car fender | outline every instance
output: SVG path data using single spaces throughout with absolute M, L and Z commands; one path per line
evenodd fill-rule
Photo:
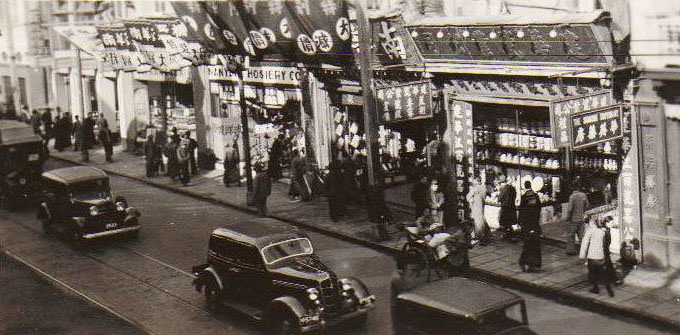
M 46 217 L 51 220 L 52 219 L 52 215 L 46 203 L 44 202 L 42 202 L 39 207 L 38 213 L 37 215 L 38 219 L 43 219 L 41 218 Z
M 273 313 L 278 313 L 282 309 L 286 309 L 292 313 L 295 317 L 299 319 L 305 315 L 306 309 L 300 301 L 294 297 L 288 296 L 283 296 L 272 300 L 266 307 L 264 315 L 266 316 L 273 315 Z
M 199 272 L 198 271 L 197 277 L 195 281 L 196 287 L 199 291 L 205 285 L 205 281 L 207 278 L 211 278 L 215 280 L 220 290 L 223 291 L 224 289 L 223 283 L 220 277 L 215 269 L 211 266 L 207 266 Z
M 358 278 L 352 277 L 342 278 L 341 280 L 346 283 L 350 285 L 354 290 L 355 295 L 358 299 L 362 299 L 371 296 L 371 295 L 367 287 Z

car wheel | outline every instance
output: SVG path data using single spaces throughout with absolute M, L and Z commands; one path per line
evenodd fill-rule
M 47 215 L 43 215 L 40 219 L 42 228 L 44 233 L 50 235 L 48 234 L 52 234 L 53 230 L 52 223 L 51 221 Z
M 272 315 L 272 319 L 270 320 L 268 325 L 269 329 L 269 333 L 275 335 L 292 335 L 300 333 L 299 328 L 295 319 L 289 312 L 287 312 L 280 315 Z
M 81 233 L 77 231 L 71 231 L 69 236 L 71 244 L 77 249 L 82 249 L 86 244 L 85 240 L 83 238 Z
M 217 283 L 214 279 L 210 279 L 204 288 L 204 293 L 206 301 L 207 309 L 215 311 L 219 305 L 220 296 L 221 294 L 220 289 Z

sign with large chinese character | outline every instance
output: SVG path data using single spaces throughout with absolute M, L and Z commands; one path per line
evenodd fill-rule
M 457 62 L 475 60 L 487 60 L 505 63 L 525 63 L 529 64 L 538 62 L 601 64 L 606 64 L 611 57 L 611 50 L 605 50 L 601 40 L 608 37 L 605 27 L 592 24 L 581 24 L 553 25 L 521 25 L 457 26 L 407 26 L 421 54 L 426 61 L 447 62 Z
M 614 105 L 612 91 L 606 90 L 594 93 L 569 98 L 550 100 L 550 110 L 551 128 L 553 143 L 555 148 L 565 147 L 571 145 L 575 141 L 570 137 L 571 131 L 571 116 L 593 110 Z
M 456 191 L 457 197 L 456 206 L 458 219 L 461 223 L 469 216 L 469 205 L 466 199 L 466 196 L 469 190 L 469 178 L 474 175 L 474 165 L 472 109 L 472 104 L 462 101 L 452 100 L 449 104 L 447 115 L 447 129 L 445 133 L 444 140 L 449 143 L 453 162 L 453 168 L 455 172 Z
M 182 38 L 186 37 L 186 29 L 178 29 L 178 25 L 184 26 L 183 22 L 177 19 L 154 18 L 152 19 L 147 19 L 125 20 L 124 23 L 133 45 L 143 56 L 145 61 L 153 67 L 164 72 L 175 71 L 191 64 L 182 57 L 181 52 L 188 52 L 187 47 L 182 41 Z
M 417 81 L 380 88 L 376 88 L 376 97 L 377 111 L 380 123 L 427 118 L 432 117 L 433 113 L 432 94 L 431 82 L 427 81 Z
M 122 25 L 113 25 L 111 26 L 96 26 L 98 37 L 101 41 L 104 48 L 102 56 L 104 61 L 111 65 L 112 69 L 117 70 L 125 70 L 127 71 L 136 70 L 139 65 L 143 63 L 141 56 L 134 48 L 126 27 Z
M 571 146 L 575 149 L 578 149 L 621 138 L 623 135 L 623 126 L 622 128 L 623 116 L 622 108 L 619 104 L 618 106 L 612 106 L 571 116 L 571 138 L 573 142 Z
M 422 59 L 411 36 L 405 28 L 403 18 L 399 12 L 387 15 L 370 18 L 373 37 L 377 48 L 374 59 L 377 63 L 383 66 L 406 65 L 411 65 L 422 64 Z
M 239 50 L 239 43 L 233 33 L 223 28 L 218 27 L 207 11 L 203 2 L 191 1 L 172 1 L 170 2 L 178 16 L 184 22 L 184 27 L 179 26 L 175 27 L 180 31 L 173 32 L 177 35 L 186 33 L 185 41 L 198 43 L 202 48 L 196 50 L 204 53 L 221 52 L 233 52 Z

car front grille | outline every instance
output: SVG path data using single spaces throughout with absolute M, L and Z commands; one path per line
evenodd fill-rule
M 333 313 L 339 310 L 341 301 L 339 293 L 338 286 L 337 276 L 333 273 L 329 273 L 329 278 L 325 280 L 320 283 L 320 295 L 327 312 Z

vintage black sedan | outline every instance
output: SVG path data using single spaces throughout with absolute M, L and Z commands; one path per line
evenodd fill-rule
M 412 290 L 400 293 L 396 296 L 395 309 L 392 316 L 395 323 L 396 334 L 400 335 L 423 334 L 442 335 L 453 334 L 484 334 L 525 335 L 536 334 L 528 326 L 526 307 L 523 298 L 507 290 L 470 279 L 457 277 L 436 281 L 423 285 Z
M 319 260 L 307 235 L 291 225 L 265 218 L 235 224 L 228 227 L 215 229 L 210 237 L 206 264 L 193 267 L 195 277 L 194 284 L 198 292 L 203 291 L 209 308 L 213 309 L 221 304 L 245 314 L 254 320 L 263 322 L 269 334 L 295 334 L 319 329 L 351 319 L 358 323 L 364 321 L 368 311 L 374 308 L 375 300 L 363 283 L 355 278 L 338 278 L 336 274 Z
M 43 168 L 43 164 L 46 159 L 46 153 L 43 146 L 42 138 L 34 133 L 32 127 L 22 122 L 7 120 L 0 120 L 0 204 L 10 210 L 16 207 L 33 201 L 38 191 L 38 180 Z
M 41 175 L 42 199 L 37 215 L 46 233 L 56 232 L 69 238 L 74 244 L 81 246 L 85 241 L 106 236 L 121 234 L 136 235 L 140 227 L 138 219 L 140 215 L 135 208 L 128 206 L 127 201 L 122 197 L 113 198 L 110 188 L 108 175 L 103 171 L 94 167 L 79 166 L 56 169 L 48 171 Z

